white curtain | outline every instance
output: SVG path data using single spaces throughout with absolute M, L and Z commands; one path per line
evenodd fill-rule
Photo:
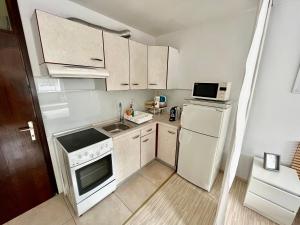
M 217 212 L 215 219 L 215 225 L 224 225 L 227 206 L 228 202 L 229 192 L 235 177 L 236 172 L 242 147 L 245 131 L 250 109 L 257 76 L 258 70 L 268 23 L 270 13 L 272 4 L 272 0 L 262 0 L 260 6 L 259 12 L 252 42 L 247 59 L 246 66 L 245 74 L 239 98 L 238 105 L 235 122 L 234 133 L 231 145 L 232 146 L 230 154 L 228 156 L 225 169 L 222 185 L 219 201 Z

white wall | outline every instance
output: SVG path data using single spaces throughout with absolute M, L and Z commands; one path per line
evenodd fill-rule
M 282 162 L 289 165 L 296 149 L 296 144 L 300 142 L 300 95 L 291 93 L 293 85 L 300 63 L 300 1 L 296 0 L 276 0 L 274 3 L 271 16 L 259 73 L 254 96 L 253 103 L 247 127 L 246 135 L 239 166 L 238 175 L 247 178 L 250 168 L 251 163 L 249 162 L 254 154 L 262 157 L 264 152 L 272 152 L 281 155 Z
M 180 53 L 179 60 L 179 73 L 182 78 L 181 83 L 187 89 L 191 89 L 194 81 L 231 81 L 233 85 L 232 87 L 231 98 L 233 102 L 233 107 L 232 114 L 234 116 L 236 109 L 235 102 L 237 101 L 244 76 L 245 68 L 245 64 L 252 38 L 254 26 L 256 18 L 256 8 L 242 13 L 223 18 L 219 18 L 208 21 L 196 27 L 164 35 L 157 38 L 156 44 L 161 45 L 169 45 L 178 49 Z M 169 106 L 178 105 L 182 105 L 185 98 L 191 98 L 191 91 L 185 90 L 160 91 L 160 93 L 168 96 L 168 102 Z M 228 151 L 233 125 L 233 116 L 232 115 L 228 133 L 228 140 L 225 145 L 225 151 Z
M 118 116 L 118 102 L 122 102 L 125 108 L 130 102 L 133 98 L 136 109 L 143 109 L 144 101 L 152 98 L 153 94 L 152 90 L 146 91 L 105 92 L 102 88 L 98 87 L 97 83 L 102 81 L 96 81 L 92 79 L 79 80 L 75 79 L 50 79 L 38 78 L 35 80 L 38 91 L 38 95 L 49 146 L 52 161 L 59 191 L 62 191 L 62 186 L 56 154 L 52 141 L 52 134 L 56 132 L 70 129 L 114 118 Z M 86 8 L 68 0 L 53 0 L 49 1 L 33 0 L 19 0 L 18 2 L 29 55 L 34 76 L 40 75 L 40 71 L 36 49 L 37 43 L 35 43 L 33 22 L 32 17 L 36 8 L 62 17 L 76 17 L 108 28 L 117 30 L 128 29 L 132 30 L 132 39 L 147 44 L 152 44 L 156 41 L 154 37 Z M 56 92 L 50 93 L 42 93 L 41 88 L 55 88 Z
M 255 21 L 256 9 L 254 9 L 243 13 L 223 18 L 217 18 L 203 23 L 198 26 L 164 35 L 157 37 L 156 44 L 161 45 L 169 45 L 178 49 L 180 53 L 179 60 L 179 73 L 181 77 L 181 86 L 185 89 L 191 89 L 195 81 L 233 81 L 232 99 L 236 100 L 238 96 L 244 73 L 246 59 L 253 31 L 253 25 Z

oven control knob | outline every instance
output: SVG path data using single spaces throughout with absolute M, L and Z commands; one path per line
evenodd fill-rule
M 90 154 L 90 158 L 93 158 L 94 156 L 94 154 Z
M 88 152 L 85 152 L 84 155 L 87 156 L 88 156 Z
M 78 158 L 81 159 L 82 157 L 82 155 L 78 155 Z
M 97 151 L 96 154 L 98 157 L 100 155 L 100 151 Z

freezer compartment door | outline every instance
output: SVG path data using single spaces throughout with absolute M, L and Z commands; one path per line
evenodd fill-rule
M 198 105 L 188 104 L 183 106 L 183 110 L 181 120 L 181 127 L 189 130 L 208 135 L 216 137 L 219 137 L 221 128 L 224 111 L 221 109 L 213 107 L 204 106 Z
M 178 174 L 192 183 L 204 189 L 209 191 L 213 183 L 212 176 L 215 164 L 214 159 L 215 153 L 217 148 L 218 138 L 208 136 L 182 129 L 181 128 L 179 139 L 180 144 L 178 160 L 178 168 L 177 172 Z

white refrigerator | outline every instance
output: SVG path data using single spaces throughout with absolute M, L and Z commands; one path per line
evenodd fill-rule
M 179 141 L 178 166 L 177 173 L 184 178 L 194 184 L 208 191 L 210 191 L 217 175 L 219 172 L 226 135 L 231 109 L 230 105 L 211 106 L 207 105 L 191 104 L 184 104 L 181 120 L 181 129 L 179 137 Z

